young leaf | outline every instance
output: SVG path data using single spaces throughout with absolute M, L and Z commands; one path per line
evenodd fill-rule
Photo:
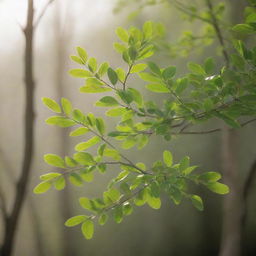
M 218 194 L 225 194 L 229 193 L 229 187 L 227 185 L 217 182 L 214 182 L 206 184 L 206 187 L 213 192 L 217 193 Z
M 167 167 L 171 167 L 173 163 L 173 157 L 171 153 L 171 152 L 166 150 L 165 152 L 164 150 L 163 157 L 164 163 L 165 163 Z
M 147 64 L 140 63 L 140 64 L 133 65 L 131 69 L 130 73 L 137 73 L 143 71 L 147 68 Z
M 54 125 L 64 128 L 73 126 L 77 123 L 76 122 L 65 117 L 59 116 L 53 116 L 49 118 L 45 120 L 45 122 L 50 125 Z
M 199 211 L 203 211 L 204 207 L 202 199 L 197 195 L 192 195 L 190 198 L 194 207 L 198 209 Z
M 93 237 L 94 231 L 94 224 L 92 220 L 89 219 L 85 221 L 82 225 L 81 229 L 83 234 L 85 238 L 89 240 L 90 239 Z
M 44 161 L 48 164 L 52 166 L 61 168 L 65 168 L 65 163 L 63 159 L 59 156 L 54 154 L 45 154 L 44 157 Z
M 62 108 L 64 112 L 67 116 L 71 116 L 70 115 L 72 111 L 72 106 L 71 102 L 67 99 L 65 98 L 61 98 L 61 102 Z
M 163 84 L 148 84 L 146 87 L 147 89 L 153 92 L 160 93 L 168 93 L 171 91 Z
M 80 136 L 85 134 L 90 130 L 88 128 L 84 127 L 80 127 L 76 129 L 75 130 L 70 132 L 69 136 Z
M 84 49 L 81 47 L 77 47 L 76 49 L 79 56 L 83 61 L 85 64 L 87 59 L 87 54 L 85 50 L 86 49 Z
M 152 62 L 148 62 L 148 66 L 152 72 L 158 76 L 161 76 L 161 71 L 159 67 L 157 66 L 158 65 Z
M 96 121 L 96 127 L 100 134 L 103 135 L 105 132 L 105 124 L 103 119 L 101 118 L 96 118 L 95 123 Z
M 98 222 L 100 225 L 104 225 L 107 221 L 108 217 L 109 216 L 105 214 L 101 214 L 103 215 L 100 215 Z
M 87 141 L 86 142 L 82 142 L 76 145 L 75 148 L 76 151 L 83 151 L 95 145 L 101 141 L 101 139 L 97 136 L 95 136 L 93 137 Z
M 101 107 L 109 107 L 118 106 L 119 104 L 116 99 L 110 96 L 106 96 L 102 98 L 98 101 L 97 101 L 95 105 Z
M 101 77 L 106 74 L 109 66 L 109 63 L 107 62 L 105 62 L 101 64 L 97 73 L 99 73 L 97 74 Z
M 69 71 L 69 74 L 74 77 L 83 78 L 92 77 L 92 73 L 90 71 L 82 69 L 73 69 Z
M 45 181 L 40 183 L 34 188 L 33 192 L 36 194 L 41 194 L 47 192 L 51 187 L 51 182 L 50 182 Z
M 165 80 L 167 80 L 173 78 L 176 72 L 176 68 L 175 66 L 172 66 L 165 68 L 163 71 L 162 75 Z
M 90 71 L 94 73 L 95 72 L 97 71 L 97 60 L 94 58 L 90 58 L 88 61 L 88 67 Z
M 124 42 L 128 42 L 129 36 L 127 31 L 121 27 L 119 27 L 116 29 L 116 33 L 120 40 Z
M 82 186 L 83 184 L 82 178 L 76 173 L 71 173 L 69 176 L 69 180 L 73 185 L 78 186 Z
M 114 85 L 117 83 L 118 79 L 118 77 L 115 71 L 110 67 L 109 67 L 107 71 L 108 77 L 111 83 Z
M 80 224 L 85 221 L 88 217 L 89 216 L 83 215 L 79 215 L 72 217 L 68 219 L 65 223 L 65 226 L 70 227 L 72 227 Z
M 93 158 L 89 153 L 83 152 L 77 152 L 79 153 L 75 153 L 73 156 L 76 162 L 77 161 L 79 163 L 83 165 L 94 165 L 95 163 L 94 159 Z
M 61 113 L 61 109 L 59 105 L 56 101 L 52 100 L 53 99 L 43 97 L 42 100 L 45 106 L 46 106 L 51 110 L 56 113 Z

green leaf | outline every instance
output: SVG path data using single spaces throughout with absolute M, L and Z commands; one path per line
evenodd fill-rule
M 189 70 L 193 73 L 201 75 L 205 75 L 206 74 L 204 69 L 203 69 L 201 65 L 195 63 L 189 62 L 187 66 L 188 66 Z
M 217 182 L 214 182 L 206 184 L 206 187 L 213 192 L 219 194 L 225 194 L 229 193 L 229 187 L 227 185 Z
M 93 137 L 87 141 L 86 142 L 82 142 L 76 145 L 75 148 L 76 151 L 83 151 L 95 145 L 101 141 L 101 139 L 97 136 L 95 136 Z
M 124 82 L 126 76 L 125 71 L 121 68 L 117 68 L 115 71 L 117 75 L 119 80 L 123 82 Z
M 206 73 L 209 75 L 213 74 L 215 67 L 215 63 L 213 59 L 213 58 L 210 57 L 206 59 L 204 63 L 204 68 Z
M 133 208 L 130 203 L 126 202 L 125 204 L 124 202 L 123 209 L 123 214 L 127 216 L 131 214 L 133 212 Z
M 61 113 L 61 109 L 59 105 L 56 101 L 52 100 L 53 99 L 43 97 L 42 100 L 45 106 L 46 106 L 51 110 L 56 113 Z
M 74 126 L 76 124 L 75 121 L 69 119 L 65 117 L 57 116 L 53 116 L 49 118 L 45 120 L 45 122 L 50 125 L 55 125 L 63 128 L 68 127 Z
M 115 71 L 110 67 L 109 67 L 107 71 L 108 77 L 111 83 L 114 85 L 117 83 L 118 79 L 118 77 Z
M 73 117 L 74 120 L 79 122 L 83 122 L 85 118 L 85 117 L 81 110 L 79 109 L 74 109 L 72 113 Z
M 175 89 L 176 94 L 180 95 L 187 87 L 188 85 L 188 80 L 187 78 L 183 78 L 176 81 L 178 82 L 177 84 L 176 91 Z
M 107 107 L 118 106 L 119 104 L 115 98 L 110 96 L 106 96 L 102 98 L 98 101 L 97 101 L 95 105 L 101 107 Z
M 69 180 L 73 185 L 78 186 L 82 186 L 83 184 L 82 178 L 76 173 L 71 173 L 69 176 Z
M 245 35 L 249 34 L 253 34 L 256 33 L 256 31 L 253 26 L 252 26 L 248 24 L 239 24 L 235 25 L 232 29 L 234 31 L 238 33 L 245 34 Z
M 59 156 L 55 154 L 45 154 L 44 157 L 44 161 L 48 164 L 55 167 L 65 168 L 66 167 L 65 164 L 64 160 Z
M 203 182 L 215 182 L 219 180 L 220 178 L 221 180 L 221 176 L 220 173 L 214 172 L 207 172 L 205 173 L 204 173 L 200 175 L 199 175 L 198 179 Z
M 117 43 L 117 42 L 113 44 L 113 46 L 116 51 L 117 52 L 121 54 L 123 54 L 123 52 L 127 50 L 126 46 L 123 44 Z
M 190 159 L 188 156 L 185 156 L 180 162 L 179 167 L 180 171 L 183 171 L 189 167 Z
M 61 98 L 61 102 L 62 108 L 64 112 L 67 116 L 71 116 L 70 115 L 72 111 L 72 106 L 71 102 L 67 99 L 65 98 Z
M 129 38 L 129 35 L 127 31 L 121 27 L 119 27 L 116 29 L 116 33 L 120 40 L 124 42 L 128 42 Z
M 128 52 L 129 56 L 132 61 L 136 60 L 136 58 L 138 54 L 138 53 L 135 47 L 134 46 L 130 46 L 132 47 L 129 47 Z
M 92 182 L 94 178 L 94 176 L 93 172 L 82 171 L 84 172 L 80 172 L 82 173 L 80 174 L 83 180 L 87 182 Z
M 61 173 L 51 172 L 52 173 L 48 173 L 40 176 L 40 179 L 44 181 L 50 180 L 55 178 L 61 176 Z
M 100 216 L 98 222 L 100 225 L 104 225 L 107 221 L 108 219 L 108 215 L 104 214 L 103 214 L 101 215 Z
M 69 74 L 74 77 L 83 78 L 91 77 L 92 75 L 92 73 L 90 71 L 82 69 L 73 69 L 69 71 Z
M 105 62 L 101 64 L 97 73 L 99 73 L 97 74 L 101 77 L 106 74 L 109 66 L 109 63 L 107 62 Z
M 139 107 L 141 107 L 143 104 L 143 98 L 140 92 L 137 90 L 133 88 L 128 88 L 128 89 L 127 91 L 131 93 L 134 101 L 136 102 Z
M 85 221 L 88 217 L 89 216 L 83 215 L 79 215 L 72 217 L 68 219 L 65 223 L 65 226 L 70 227 L 72 227 L 80 224 Z
M 76 129 L 75 130 L 70 132 L 69 136 L 80 136 L 85 134 L 90 130 L 88 128 L 84 127 L 80 127 Z
M 160 78 L 155 76 L 155 75 L 148 73 L 140 73 L 138 74 L 141 79 L 148 82 L 159 83 L 161 83 L 161 79 Z
M 176 68 L 175 66 L 171 66 L 166 68 L 163 70 L 163 71 L 162 75 L 165 80 L 169 80 L 167 79 L 173 78 L 176 73 Z
M 46 181 L 40 183 L 34 188 L 33 192 L 36 194 L 41 194 L 47 192 L 51 187 L 51 183 Z
M 58 178 L 54 183 L 54 185 L 55 189 L 59 191 L 64 189 L 66 185 L 66 182 L 64 177 L 62 176 Z
M 161 199 L 159 198 L 153 197 L 148 194 L 147 197 L 147 202 L 150 207 L 154 209 L 160 209 L 161 205 Z
M 234 128 L 240 128 L 241 126 L 239 122 L 238 122 L 234 119 L 227 115 L 223 113 L 217 112 L 215 112 L 214 115 L 215 115 L 223 120 L 227 124 L 231 127 Z
M 75 160 L 70 157 L 66 156 L 65 158 L 65 162 L 67 166 L 72 167 L 76 167 L 78 164 Z
M 143 26 L 143 30 L 144 38 L 146 39 L 150 39 L 152 37 L 153 31 L 153 25 L 151 21 L 146 21 L 148 22 L 145 22 Z
M 79 56 L 83 61 L 85 64 L 87 59 L 87 54 L 85 50 L 86 49 L 84 49 L 81 47 L 77 47 L 76 49 Z
M 81 197 L 80 199 L 79 197 L 79 202 L 80 206 L 87 210 L 92 211 L 93 211 L 93 207 L 90 199 L 89 199 L 85 197 Z
M 133 65 L 130 71 L 130 73 L 137 73 L 142 71 L 146 69 L 147 68 L 147 64 L 140 63 L 140 64 Z
M 161 76 L 161 71 L 157 64 L 156 64 L 152 62 L 148 62 L 148 66 L 152 72 L 158 76 Z
M 100 134 L 103 135 L 105 132 L 105 124 L 103 119 L 101 118 L 96 118 L 95 122 L 96 120 L 96 127 Z
M 123 219 L 123 208 L 120 206 L 116 206 L 118 207 L 115 207 L 113 215 L 114 215 L 114 219 L 116 222 L 117 223 L 121 223 Z
M 80 92 L 83 93 L 101 93 L 113 90 L 110 88 L 104 87 L 97 85 L 93 84 L 95 85 L 89 84 L 91 85 L 88 85 L 80 87 Z
M 121 107 L 117 107 L 119 108 L 114 108 L 107 111 L 106 114 L 107 116 L 114 117 L 121 116 L 126 112 L 125 108 Z
M 164 163 L 165 163 L 167 167 L 171 167 L 173 163 L 173 157 L 171 152 L 166 150 L 163 152 L 163 157 Z
M 80 57 L 72 55 L 71 57 L 70 55 L 70 59 L 79 64 L 84 65 L 85 63 Z
M 97 71 L 97 60 L 96 59 L 92 57 L 92 59 L 91 57 L 88 61 L 88 67 L 90 71 L 94 73 L 95 72 Z
M 89 219 L 87 220 L 82 224 L 81 229 L 83 234 L 85 238 L 89 240 L 90 239 L 93 237 L 94 231 L 94 224 L 92 220 Z
M 93 158 L 89 153 L 83 152 L 77 152 L 79 153 L 75 153 L 73 156 L 76 162 L 77 161 L 79 163 L 83 165 L 94 165 L 95 163 L 94 159 Z
M 122 101 L 126 103 L 126 104 L 130 104 L 133 100 L 133 95 L 130 91 L 118 90 L 117 92 L 118 96 L 122 99 Z
M 171 91 L 163 84 L 149 84 L 145 86 L 147 87 L 146 88 L 151 91 L 153 92 L 160 93 L 168 93 Z
M 203 211 L 204 207 L 203 202 L 200 196 L 196 195 L 192 195 L 190 198 L 194 207 L 198 209 L 199 211 Z

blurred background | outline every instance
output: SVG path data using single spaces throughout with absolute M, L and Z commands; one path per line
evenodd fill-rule
M 75 52 L 76 45 L 85 48 L 89 55 L 94 57 L 100 62 L 108 60 L 113 67 L 124 66 L 122 59 L 114 50 L 112 44 L 116 41 L 115 28 L 119 26 L 128 27 L 132 25 L 140 26 L 147 20 L 164 23 L 166 30 L 166 39 L 169 43 L 176 42 L 183 30 L 201 31 L 200 23 L 182 19 L 180 13 L 170 4 L 154 4 L 153 0 L 150 5 L 143 6 L 146 1 L 88 0 L 55 0 L 48 7 L 35 32 L 34 39 L 35 117 L 34 153 L 26 200 L 22 212 L 17 231 L 13 255 L 22 256 L 86 256 L 116 255 L 125 256 L 137 255 L 144 256 L 163 256 L 167 255 L 180 256 L 204 256 L 217 255 L 220 247 L 223 209 L 222 204 L 223 197 L 209 192 L 202 188 L 197 188 L 205 202 L 205 211 L 199 212 L 186 201 L 177 207 L 167 198 L 163 198 L 162 209 L 155 211 L 146 206 L 138 208 L 120 224 L 110 221 L 103 227 L 96 225 L 95 236 L 90 242 L 84 239 L 78 227 L 68 229 L 64 225 L 65 220 L 71 216 L 84 213 L 77 201 L 78 196 L 99 196 L 112 176 L 108 173 L 96 177 L 94 183 L 86 183 L 81 189 L 70 185 L 65 191 L 59 192 L 52 190 L 45 194 L 34 196 L 32 190 L 39 180 L 39 176 L 50 169 L 43 161 L 43 154 L 54 153 L 62 155 L 72 154 L 76 139 L 67 137 L 68 131 L 46 125 L 44 121 L 51 113 L 41 104 L 41 97 L 50 97 L 58 101 L 63 96 L 71 100 L 74 106 L 88 112 L 104 116 L 104 111 L 92 105 L 101 95 L 79 94 L 78 88 L 82 85 L 82 80 L 71 78 L 68 74 L 68 70 L 76 66 L 68 57 Z M 15 183 L 20 174 L 24 143 L 23 131 L 24 115 L 24 53 L 25 41 L 21 27 L 26 25 L 27 0 L 0 0 L 0 114 L 1 118 L 0 129 L 0 186 L 9 212 L 12 206 L 15 193 Z M 162 157 L 162 151 L 166 149 L 172 151 L 177 161 L 185 155 L 189 155 L 193 164 L 199 165 L 202 171 L 222 171 L 221 157 L 221 133 L 205 135 L 186 135 L 167 142 L 155 136 L 143 151 L 131 150 L 125 153 L 135 161 L 142 161 L 149 165 Z M 236 133 L 237 142 L 236 155 L 239 170 L 238 177 L 242 184 L 256 156 L 255 124 L 250 124 Z M 160 51 L 154 59 L 160 66 L 175 65 L 180 74 L 187 72 L 186 63 L 191 60 L 199 63 L 207 56 L 216 56 L 216 44 L 204 47 L 199 45 L 185 56 L 174 58 L 169 50 Z M 243 231 L 243 255 L 256 255 L 256 190 L 255 185 L 250 191 L 248 199 L 246 220 Z M 226 15 L 229 22 L 241 19 L 244 0 L 226 1 Z M 48 1 L 42 0 L 35 0 L 35 15 L 39 14 Z M 131 84 L 147 95 L 142 82 L 134 79 Z M 0 244 L 2 244 L 4 229 L 3 219 L 0 223 Z M 218 123 L 213 122 L 201 128 L 218 127 Z M 204 5 L 204 1 L 198 1 L 198 8 Z M 113 121 L 109 118 L 109 126 L 113 128 Z M 221 62 L 221 55 L 216 57 Z

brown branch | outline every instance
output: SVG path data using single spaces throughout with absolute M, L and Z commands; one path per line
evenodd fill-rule
M 224 39 L 220 29 L 218 21 L 215 15 L 214 14 L 213 8 L 211 0 L 206 0 L 206 1 L 209 11 L 212 20 L 212 24 L 214 28 L 220 44 L 222 48 L 222 52 L 226 62 L 227 68 L 229 65 L 229 56 L 227 51 L 225 45 Z
M 200 135 L 213 133 L 222 131 L 222 128 L 215 128 L 217 129 L 213 129 L 204 131 L 191 131 L 185 132 L 184 129 L 181 131 L 176 133 L 172 133 L 175 135 L 184 134 L 184 135 L 189 134 L 196 134 Z M 252 122 L 256 121 L 256 118 L 255 118 L 253 119 L 252 119 L 240 124 L 241 127 L 243 127 L 247 125 L 248 124 L 252 123 Z M 232 128 L 229 130 L 233 130 Z
M 25 66 L 24 72 L 25 76 L 25 96 L 26 94 L 25 119 L 24 135 L 25 141 L 24 154 L 21 172 L 21 175 L 18 181 L 16 186 L 16 190 L 14 202 L 11 212 L 6 221 L 6 227 L 5 231 L 4 240 L 1 250 L 1 256 L 10 256 L 12 252 L 14 245 L 14 241 L 17 228 L 20 217 L 22 207 L 24 203 L 30 173 L 34 143 L 33 144 L 34 126 L 34 102 L 33 104 L 34 96 L 34 88 L 33 65 L 33 41 L 34 29 L 33 25 L 34 15 L 34 4 L 33 0 L 28 0 L 27 24 L 24 30 L 25 42 L 25 60 L 24 58 Z
M 6 222 L 8 215 L 6 203 L 5 197 L 3 192 L 0 186 L 0 209 L 2 212 L 4 220 L 4 224 L 6 224 Z

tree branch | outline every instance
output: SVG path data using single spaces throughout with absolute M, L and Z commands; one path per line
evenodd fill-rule
M 48 8 L 54 1 L 55 0 L 49 0 L 45 5 L 39 14 L 36 20 L 35 19 L 34 28 L 38 28 L 37 27 L 39 24 L 42 18 L 46 12 Z

